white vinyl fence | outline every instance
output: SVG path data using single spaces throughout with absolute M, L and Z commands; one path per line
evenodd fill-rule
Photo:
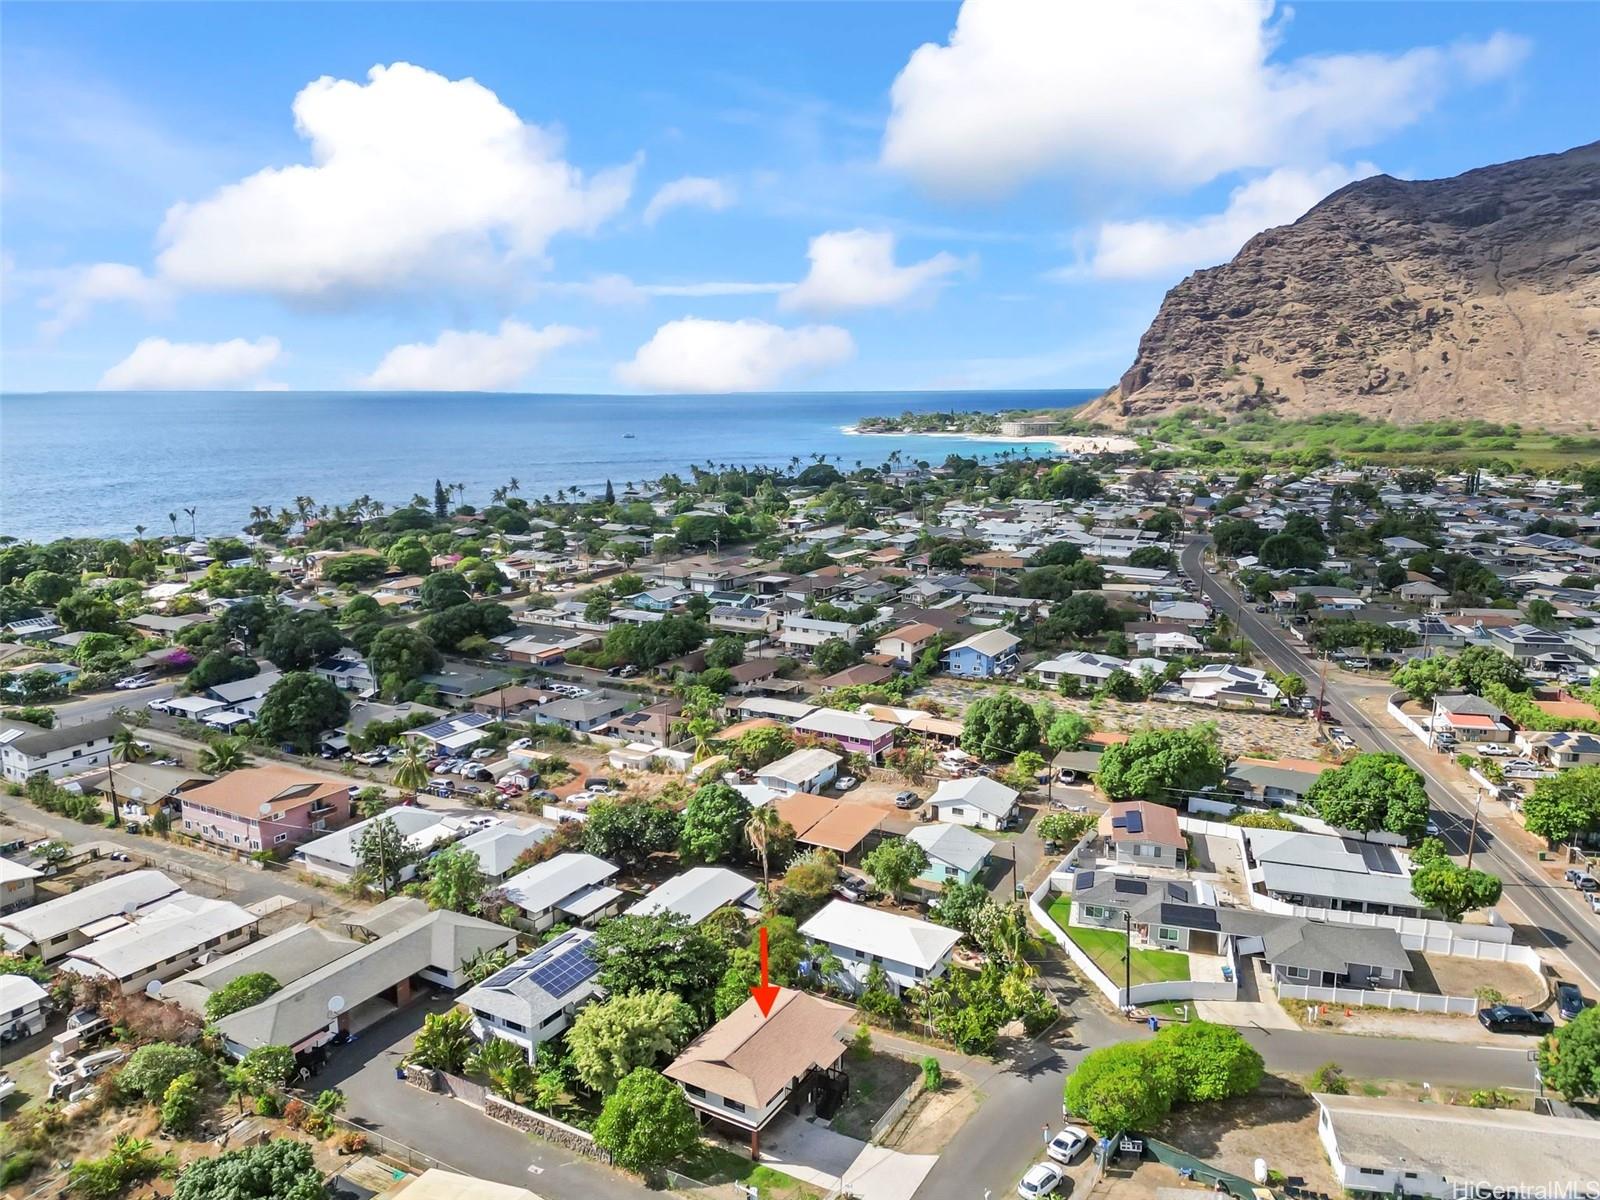
M 1367 1006 L 1424 1013 L 1473 1014 L 1481 1007 L 1481 1002 L 1472 997 L 1432 995 L 1406 991 L 1309 986 L 1280 982 L 1275 986 L 1281 999 L 1350 1006 Z

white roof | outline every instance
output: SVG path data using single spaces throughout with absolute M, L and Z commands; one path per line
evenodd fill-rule
M 296 857 L 314 858 L 335 863 L 353 869 L 357 864 L 356 847 L 366 827 L 379 818 L 374 817 L 351 825 L 320 838 L 303 844 Z M 418 807 L 398 806 L 383 812 L 382 818 L 392 820 L 401 834 L 413 845 L 412 838 L 424 831 L 437 828 L 442 832 L 441 821 L 437 814 Z M 426 846 L 434 844 L 432 840 L 427 840 Z
M 700 866 L 681 873 L 668 880 L 626 911 L 629 916 L 648 916 L 665 910 L 684 916 L 691 924 L 697 924 L 719 908 L 754 901 L 755 883 L 723 867 Z
M 930 859 L 946 863 L 962 871 L 970 871 L 981 865 L 989 856 L 992 850 L 992 843 L 966 826 L 937 822 L 917 826 L 907 836 L 908 840 L 922 847 Z
M 8 859 L 0 858 L 0 884 L 7 883 L 14 883 L 30 879 L 38 878 L 42 872 Z
M 22 975 L 0 975 L 0 1014 L 13 1012 L 37 1004 L 48 996 L 47 991 L 32 979 Z
M 854 738 L 872 741 L 893 733 L 895 726 L 866 718 L 854 713 L 831 709 L 817 709 L 796 723 L 795 728 L 805 732 Z
M 180 893 L 180 887 L 161 872 L 154 870 L 138 870 L 107 879 L 0 919 L 0 929 L 9 945 L 42 944 L 61 934 L 76 931 L 112 916 L 147 907 Z
M 173 697 L 162 701 L 164 708 L 195 716 L 216 711 L 226 706 L 223 701 L 201 696 L 190 696 L 186 697 Z
M 980 654 L 991 656 L 1002 654 L 1020 644 L 1020 639 L 1008 631 L 1001 629 L 993 629 L 974 634 L 955 644 L 946 653 L 965 648 Z
M 834 945 L 843 946 L 862 953 L 876 954 L 891 961 L 930 970 L 946 958 L 961 936 L 958 931 L 869 906 L 834 899 L 799 929 L 808 938 Z
M 479 860 L 482 870 L 491 877 L 498 877 L 510 869 L 521 854 L 551 835 L 553 831 L 549 826 L 538 825 L 524 828 L 503 824 L 482 830 L 463 839 L 459 844 L 459 848 L 473 853 Z
M 527 912 L 537 915 L 554 908 L 575 894 L 597 887 L 617 875 L 619 868 L 595 856 L 581 853 L 564 853 L 544 862 L 539 863 L 508 879 L 503 887 L 507 899 Z
M 61 967 L 83 974 L 103 974 L 119 979 L 143 974 L 173 957 L 196 954 L 213 938 L 225 937 L 257 923 L 261 918 L 230 902 L 185 895 L 166 902 L 117 929 L 72 952 Z
M 929 802 L 932 806 L 951 804 L 969 805 L 998 817 L 1007 816 L 1017 804 L 1019 793 L 1013 789 L 984 776 L 974 776 L 967 778 L 942 782 L 934 792 Z
M 797 750 L 755 771 L 758 780 L 773 778 L 796 786 L 804 784 L 830 767 L 837 766 L 842 760 L 840 755 L 818 747 Z

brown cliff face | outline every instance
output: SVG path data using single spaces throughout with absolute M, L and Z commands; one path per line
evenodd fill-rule
M 1085 410 L 1086 417 L 1117 425 L 1196 403 L 1233 412 L 1266 407 L 1287 418 L 1344 410 L 1404 423 L 1464 417 L 1517 422 L 1555 429 L 1600 424 L 1600 147 L 1599 142 L 1571 150 L 1478 169 L 1448 179 L 1409 182 L 1378 175 L 1332 193 L 1293 224 L 1264 231 L 1249 241 L 1230 263 L 1194 273 L 1171 290 L 1141 341 L 1135 361 L 1116 387 Z

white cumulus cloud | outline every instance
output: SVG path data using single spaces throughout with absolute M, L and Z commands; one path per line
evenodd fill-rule
M 894 262 L 895 238 L 892 232 L 857 229 L 824 233 L 812 239 L 808 248 L 810 271 L 800 283 L 780 296 L 779 307 L 784 310 L 831 312 L 899 304 L 911 299 L 961 266 L 961 260 L 943 251 L 921 262 L 901 267 Z
M 1332 151 L 1371 142 L 1420 118 L 1453 84 L 1482 82 L 1505 75 L 1526 57 L 1528 42 L 1511 34 L 1395 53 L 1338 53 L 1275 61 L 1280 32 L 1272 0 L 1123 0 L 1107 5 L 1054 0 L 965 0 L 947 44 L 924 44 L 913 53 L 892 87 L 892 110 L 882 142 L 882 160 L 934 189 L 951 193 L 998 194 L 1041 174 L 1109 176 L 1119 183 L 1190 187 L 1231 171 L 1324 160 Z
M 50 286 L 38 304 L 51 315 L 39 327 L 46 336 L 54 336 L 83 320 L 95 306 L 107 303 L 127 303 L 153 316 L 170 307 L 172 291 L 161 281 L 147 276 L 139 268 L 121 263 L 103 262 L 78 266 L 51 273 Z
M 1262 230 L 1294 221 L 1331 192 L 1348 183 L 1378 173 L 1372 163 L 1359 163 L 1353 168 L 1335 163 L 1311 170 L 1285 166 L 1233 189 L 1224 211 L 1184 220 L 1149 219 L 1102 223 L 1097 231 L 1090 266 L 1091 273 L 1102 278 L 1136 278 L 1170 276 L 1201 266 L 1215 265 L 1230 258 L 1253 236 Z
M 554 235 L 592 230 L 624 207 L 632 187 L 633 165 L 609 168 L 589 178 L 563 159 L 559 137 L 522 119 L 490 90 L 471 79 L 453 80 L 407 63 L 372 67 L 366 83 L 322 77 L 302 89 L 293 102 L 296 131 L 310 143 L 310 164 L 266 168 L 199 201 L 170 208 L 160 234 L 159 271 L 185 289 L 264 292 L 286 298 L 326 302 L 430 281 L 479 279 L 511 260 L 539 258 Z
M 739 392 L 765 389 L 849 361 L 856 351 L 850 333 L 836 326 L 816 325 L 788 328 L 757 320 L 718 321 L 689 317 L 663 324 L 630 361 L 616 366 L 618 380 L 644 392 Z
M 169 390 L 224 389 L 261 386 L 259 376 L 281 356 L 281 346 L 277 338 L 263 337 L 250 341 L 240 338 L 214 343 L 183 343 L 155 337 L 142 340 L 127 357 L 106 371 L 97 385 L 104 390 Z
M 654 194 L 644 210 L 643 219 L 647 225 L 653 225 L 671 209 L 683 207 L 697 207 L 716 212 L 725 210 L 733 204 L 735 197 L 732 189 L 722 181 L 706 177 L 688 176 L 666 183 Z
M 366 388 L 393 390 L 488 391 L 514 388 L 553 351 L 589 336 L 584 330 L 559 324 L 536 328 L 508 318 L 496 332 L 447 330 L 431 343 L 412 343 L 394 347 L 362 382 Z

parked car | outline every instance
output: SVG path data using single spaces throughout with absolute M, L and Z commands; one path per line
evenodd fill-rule
M 523 737 L 511 742 L 508 748 L 510 750 L 519 750 L 531 747 L 533 743 L 531 738 Z
M 1039 1197 L 1056 1194 L 1064 1178 L 1063 1172 L 1056 1166 L 1050 1163 L 1039 1163 L 1029 1169 L 1017 1186 L 1017 1194 L 1025 1200 L 1035 1200 Z
M 1085 1130 L 1070 1125 L 1062 1129 L 1052 1138 L 1047 1147 L 1047 1152 L 1050 1158 L 1063 1163 L 1070 1164 L 1084 1148 L 1090 1144 L 1090 1138 Z
M 856 902 L 863 900 L 868 895 L 869 887 L 865 881 L 855 876 L 845 875 L 836 883 L 833 890 L 836 895 L 843 899 Z
M 1425 824 L 1425 835 L 1428 837 L 1437 837 L 1441 836 L 1441 829 L 1437 822 L 1430 817 Z
M 1510 756 L 1514 753 L 1509 747 L 1498 743 L 1480 743 L 1473 746 L 1474 752 L 1481 756 L 1496 757 Z
M 636 665 L 630 664 L 626 664 L 622 668 L 618 673 L 618 678 L 629 679 L 637 677 L 640 673 L 640 669 Z
M 1586 872 L 1580 868 L 1569 868 L 1565 870 L 1563 878 L 1569 884 L 1576 885 L 1578 881 Z
M 1579 985 L 1562 980 L 1555 985 L 1555 996 L 1558 1012 L 1563 1019 L 1569 1021 L 1575 1019 L 1587 1005 Z
M 895 806 L 900 809 L 908 809 L 915 808 L 921 803 L 922 799 L 916 792 L 907 790 L 899 793 L 894 798 Z
M 480 762 L 487 761 L 495 756 L 496 750 L 490 747 L 483 747 L 474 750 L 471 755 L 472 760 Z
M 855 777 L 849 776 L 843 776 L 836 779 L 835 784 L 836 789 L 841 792 L 850 790 L 857 786 L 859 781 Z
M 1600 881 L 1597 881 L 1592 875 L 1585 873 L 1578 878 L 1575 882 L 1575 886 L 1581 891 L 1588 893 L 1592 893 L 1600 891 Z
M 1491 1032 L 1542 1035 L 1549 1033 L 1554 1027 L 1554 1020 L 1546 1013 L 1532 1011 L 1524 1007 L 1508 1005 L 1496 1005 L 1479 1011 L 1478 1018 L 1481 1024 Z

